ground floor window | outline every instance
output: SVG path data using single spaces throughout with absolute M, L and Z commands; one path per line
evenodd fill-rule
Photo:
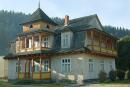
M 61 59 L 61 71 L 64 72 L 70 72 L 71 70 L 71 60 L 69 59 Z
M 16 63 L 16 72 L 21 72 L 22 70 L 21 64 Z
M 93 72 L 94 70 L 94 63 L 93 59 L 89 59 L 89 72 Z
M 44 72 L 48 72 L 49 70 L 49 60 L 47 59 L 45 60 L 43 60 L 42 63 L 42 71 Z
M 104 68 L 104 60 L 101 60 L 100 63 L 101 71 L 102 71 L 106 70 Z

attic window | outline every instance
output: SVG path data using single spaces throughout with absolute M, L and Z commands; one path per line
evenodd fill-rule
M 30 28 L 33 28 L 33 25 L 31 23 Z
M 48 24 L 46 27 L 46 28 L 50 28 Z

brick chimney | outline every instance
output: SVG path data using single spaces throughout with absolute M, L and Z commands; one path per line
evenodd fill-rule
M 65 15 L 64 22 L 64 26 L 68 26 L 69 22 L 69 16 L 67 15 Z

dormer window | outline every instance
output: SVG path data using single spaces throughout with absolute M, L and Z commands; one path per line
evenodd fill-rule
M 70 46 L 72 38 L 72 32 L 65 32 L 61 34 L 61 47 L 64 48 L 70 48 Z
M 45 27 L 49 29 L 51 27 L 48 25 Z
M 32 23 L 29 27 L 31 30 L 33 27 Z

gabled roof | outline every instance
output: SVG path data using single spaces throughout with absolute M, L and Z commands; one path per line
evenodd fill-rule
M 23 24 L 31 23 L 36 21 L 40 21 L 39 20 L 47 22 L 54 25 L 58 25 L 48 17 L 42 10 L 43 9 L 38 8 L 29 18 L 26 22 L 22 23 Z
M 69 25 L 73 26 L 82 25 L 89 25 L 91 27 L 96 28 L 100 30 L 103 30 L 102 24 L 101 24 L 97 15 L 95 14 L 93 15 L 87 16 L 74 19 L 70 20 Z

